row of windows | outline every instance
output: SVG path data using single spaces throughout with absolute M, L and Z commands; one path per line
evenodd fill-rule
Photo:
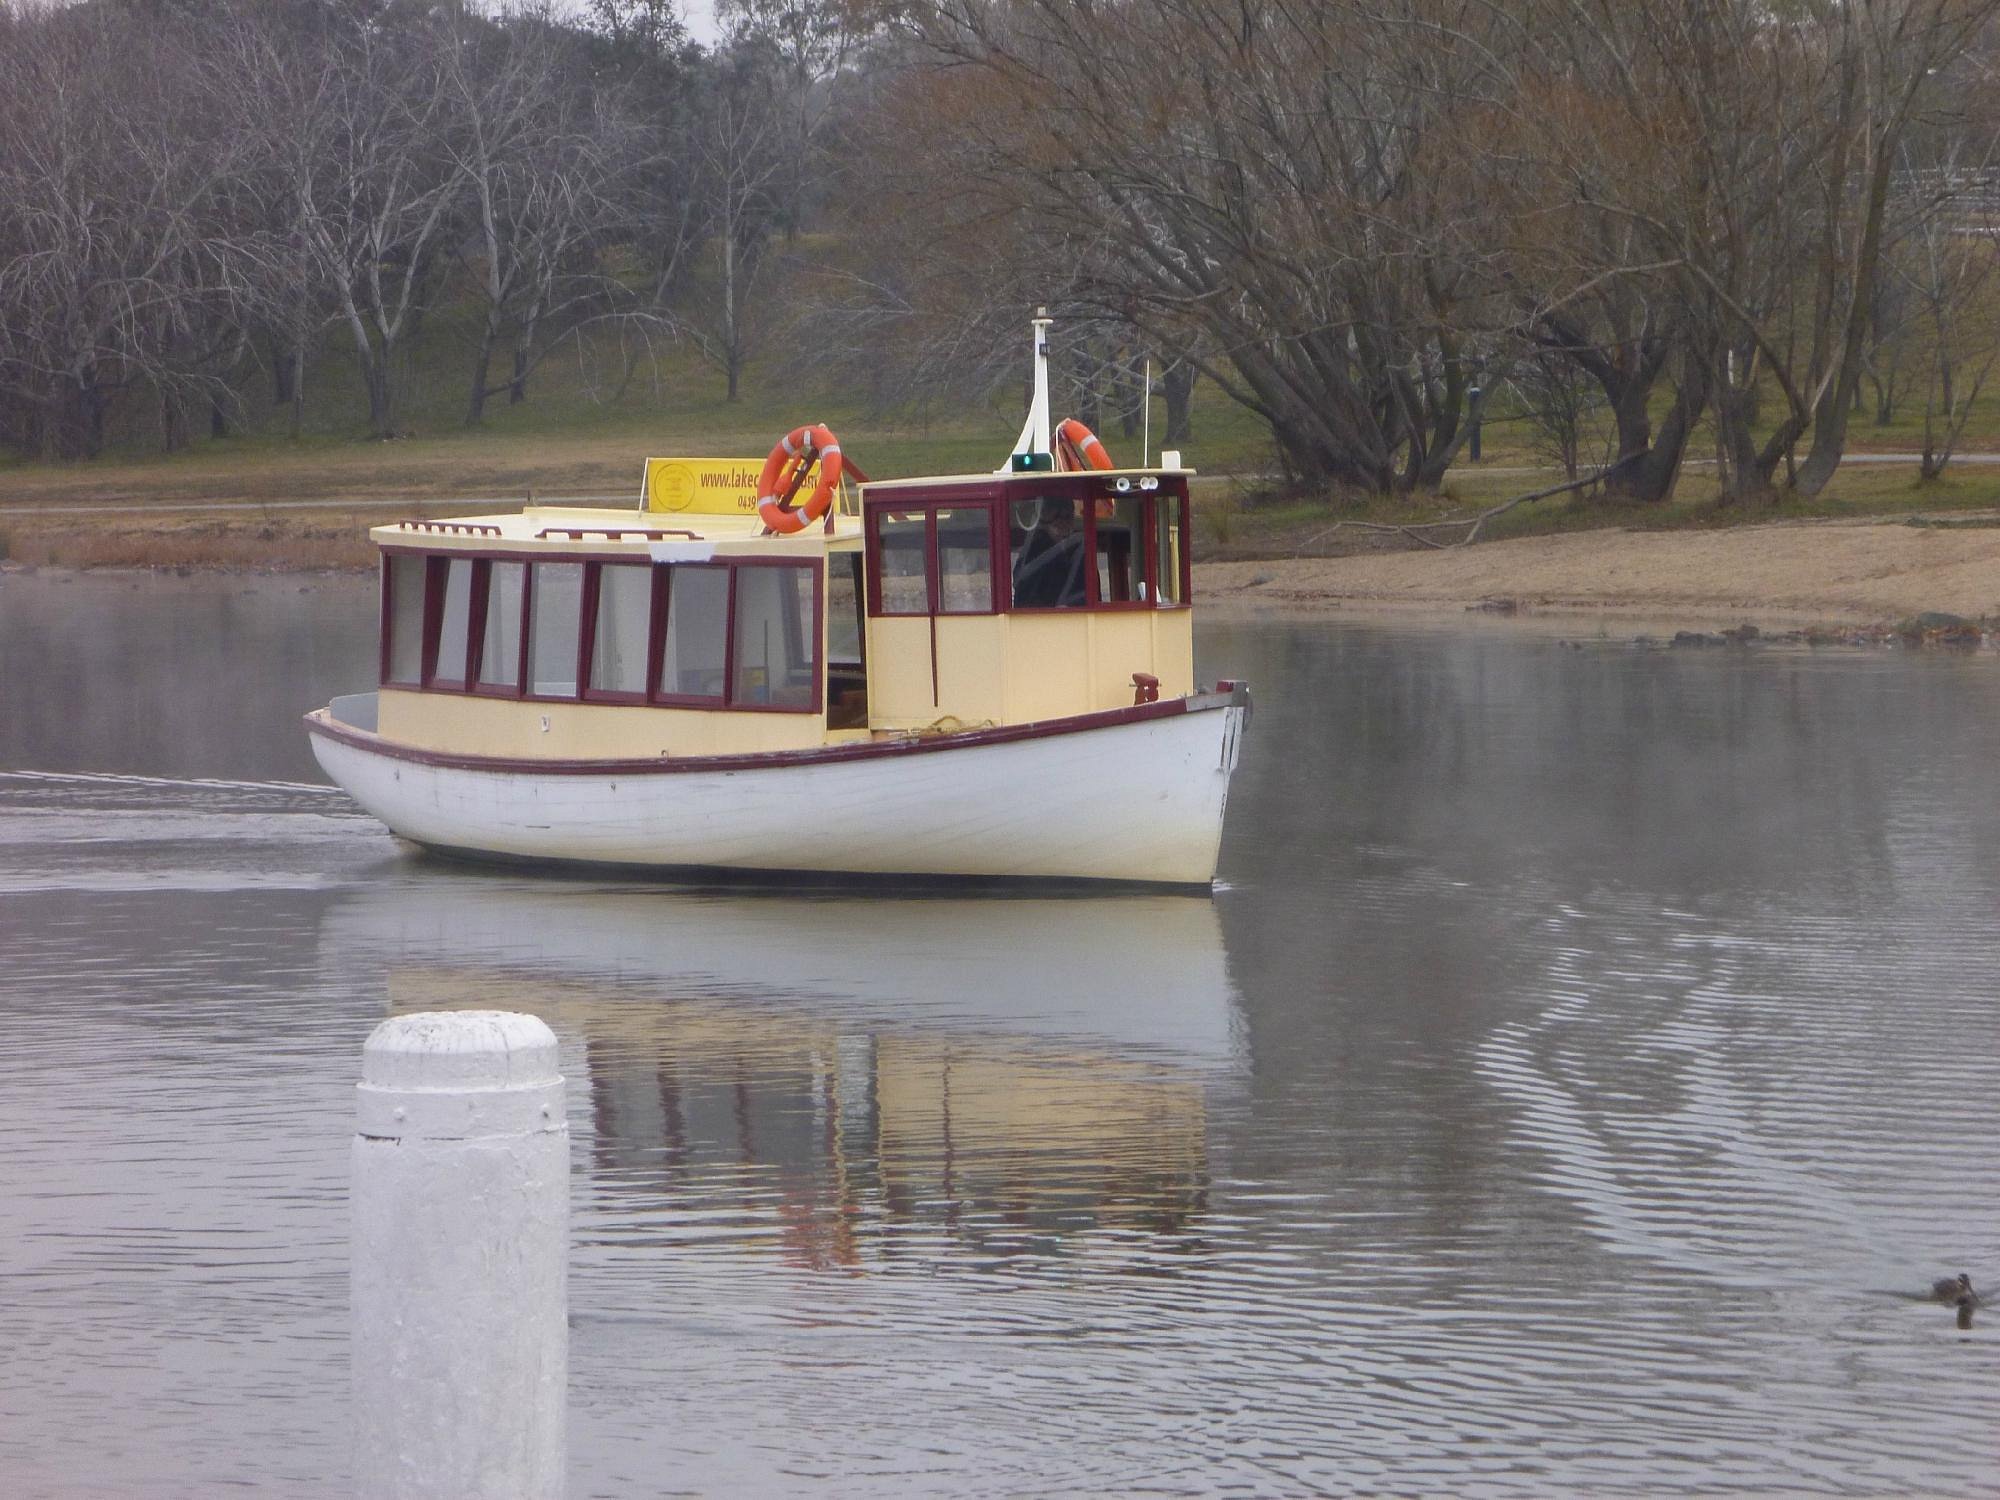
M 389 552 L 384 557 L 382 675 L 384 685 L 518 697 L 800 711 L 818 710 L 821 603 L 814 564 L 740 560 L 684 564 L 504 560 Z
M 1187 600 L 1186 498 L 1179 494 L 1126 493 L 1087 498 L 1053 495 L 998 502 L 954 502 L 870 510 L 868 521 L 872 613 L 889 615 L 987 613 L 1000 609 L 1062 609 L 1171 606 Z

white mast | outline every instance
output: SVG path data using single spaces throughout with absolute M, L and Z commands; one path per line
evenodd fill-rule
M 1033 390 L 1028 417 L 1007 464 L 999 472 L 1008 472 L 1033 465 L 1015 462 L 1023 455 L 1052 455 L 1047 356 L 1047 332 L 1052 323 L 1044 307 L 1038 307 L 1033 322 Z

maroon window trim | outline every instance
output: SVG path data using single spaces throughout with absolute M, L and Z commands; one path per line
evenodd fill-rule
M 933 617 L 941 612 L 942 579 L 938 543 L 938 507 L 926 509 L 925 539 L 926 587 L 926 613 Z
M 1155 494 L 1141 510 L 1140 534 L 1137 540 L 1141 559 L 1141 573 L 1144 602 L 1155 608 L 1159 607 L 1159 593 L 1157 579 L 1157 526 L 1161 497 Z
M 832 569 L 837 565 L 853 570 L 857 604 L 861 607 L 857 636 L 858 665 L 865 674 L 868 658 L 866 621 L 868 614 L 867 552 L 865 546 L 860 549 L 827 554 L 826 567 L 822 574 L 823 583 L 827 591 L 827 607 L 830 608 Z
M 530 674 L 532 658 L 529 631 L 533 618 L 533 600 L 537 567 L 545 566 L 563 566 L 587 564 L 587 559 L 523 557 L 529 565 L 524 582 L 521 690 L 521 700 L 531 702 L 570 703 L 579 701 L 584 677 L 578 676 L 577 692 L 570 695 L 536 693 L 532 689 Z M 587 622 L 589 617 L 583 613 L 585 589 L 579 588 L 578 655 L 582 656 L 586 650 Z
M 445 690 L 436 680 L 437 657 L 439 648 L 445 584 L 448 574 L 449 558 L 441 554 L 430 554 L 423 559 L 425 572 L 423 628 L 424 634 L 420 673 L 421 687 L 431 690 Z
M 1004 599 L 1011 599 L 1011 578 L 1002 563 L 1009 556 L 1004 525 L 1005 505 L 984 488 L 972 494 L 932 495 L 925 499 L 922 492 L 866 505 L 864 533 L 865 615 L 869 618 L 908 619 L 944 615 L 960 619 L 1005 613 Z M 944 509 L 985 512 L 987 519 L 989 566 L 989 599 L 984 609 L 944 609 L 942 603 L 942 575 L 938 513 Z M 918 611 L 889 611 L 882 606 L 882 518 L 888 515 L 924 516 L 925 609 Z
M 1097 533 L 1096 496 L 1087 494 L 1083 500 L 1086 596 L 1085 609 L 1094 610 L 1100 607 Z
M 668 597 L 672 576 L 671 567 L 655 563 L 653 567 L 648 626 L 648 645 L 645 670 L 645 696 L 649 703 L 658 697 L 658 685 L 664 658 L 664 638 L 667 619 Z
M 990 590 L 992 613 L 1004 613 L 1011 603 L 1012 579 L 1009 523 L 1010 507 L 1003 495 L 992 503 L 989 531 L 989 542 L 992 571 Z
M 728 711 L 748 713 L 825 714 L 825 558 L 818 562 L 776 558 L 730 558 L 725 560 L 730 571 L 725 649 L 724 706 Z M 735 701 L 737 602 L 737 571 L 757 567 L 786 568 L 810 571 L 813 590 L 812 615 L 813 676 L 808 704 L 802 708 L 775 704 L 748 704 Z
M 488 608 L 488 593 L 491 570 L 491 560 L 476 558 L 472 560 L 467 617 L 467 659 L 464 681 L 466 691 L 476 693 L 479 689 L 479 679 L 483 667 L 484 639 Z
M 379 575 L 380 593 L 378 627 L 378 684 L 384 687 L 392 686 L 390 678 L 393 618 L 392 614 L 394 555 L 385 551 L 381 556 Z
M 929 532 L 931 573 L 933 577 L 932 614 L 959 618 L 991 616 L 1002 612 L 999 601 L 1001 597 L 995 578 L 999 558 L 1006 553 L 1004 545 L 996 547 L 994 536 L 1000 505 L 994 500 L 979 498 L 940 502 L 931 508 Z M 937 519 L 942 509 L 984 511 L 987 517 L 989 580 L 989 596 L 986 608 L 945 610 L 942 603 L 942 561 Z
M 477 696 L 515 701 L 523 695 L 526 673 L 527 592 L 533 569 L 526 567 L 527 559 L 519 556 L 479 557 L 475 562 L 474 598 L 477 614 L 477 628 L 472 638 L 472 656 L 468 676 L 468 690 Z M 497 564 L 518 563 L 523 567 L 522 601 L 518 611 L 516 659 L 512 684 L 489 684 L 482 681 L 487 665 L 485 658 L 485 638 L 493 607 L 493 569 Z
M 992 574 L 991 608 L 971 613 L 1075 616 L 1079 612 L 1123 612 L 1185 607 L 1188 569 L 1185 519 L 1183 523 L 1182 599 L 1166 606 L 1158 603 L 1155 522 L 1158 504 L 1177 499 L 1186 507 L 1184 488 L 1119 493 L 1107 490 L 1094 474 L 1037 475 L 1034 482 L 955 492 L 926 487 L 868 499 L 865 509 L 870 521 L 865 537 L 870 594 L 867 613 L 873 619 L 888 613 L 880 608 L 880 535 L 877 520 L 882 512 L 912 512 L 924 508 L 933 518 L 937 509 L 989 507 Z M 1065 498 L 1082 507 L 1082 541 L 1086 554 L 1085 603 L 1071 606 L 1020 606 L 1013 603 L 1011 560 L 1011 507 L 1023 499 Z M 1144 554 L 1136 572 L 1148 584 L 1148 597 L 1114 601 L 1101 597 L 1097 500 L 1122 498 L 1140 499 L 1140 526 L 1132 544 Z M 940 569 L 931 528 L 932 613 L 939 613 L 936 581 Z
M 648 680 L 649 702 L 657 706 L 718 710 L 725 708 L 732 667 L 729 653 L 730 633 L 729 616 L 734 610 L 734 576 L 725 577 L 725 617 L 723 683 L 721 692 L 709 695 L 666 693 L 658 688 L 660 672 L 664 664 L 664 645 L 673 576 L 682 570 L 705 569 L 729 572 L 729 559 L 718 559 L 712 562 L 656 564 L 661 576 L 655 590 L 656 626 L 651 652 L 652 663 Z
M 1191 499 L 1183 483 L 1177 490 L 1179 510 L 1179 536 L 1178 559 L 1181 576 L 1181 587 L 1175 607 L 1192 608 L 1191 564 L 1192 542 L 1191 517 Z
M 885 505 L 868 510 L 864 534 L 867 580 L 867 615 L 872 618 L 914 619 L 937 614 L 939 584 L 936 551 L 936 509 L 919 503 Z M 922 516 L 924 521 L 925 609 L 912 611 L 889 611 L 883 607 L 881 522 L 887 515 Z
M 580 615 L 577 648 L 576 692 L 579 702 L 589 696 L 588 684 L 593 660 L 598 599 L 598 567 L 597 563 L 585 562 L 580 595 Z
M 445 693 L 470 694 L 475 691 L 477 662 L 482 640 L 474 628 L 475 620 L 484 621 L 482 557 L 461 552 L 425 553 L 425 592 L 423 674 L 421 685 L 422 690 Z M 446 591 L 452 562 L 468 562 L 467 638 L 458 677 L 447 676 L 442 669 L 450 665 L 439 660 Z
M 629 555 L 548 557 L 522 551 L 425 550 L 391 546 L 381 548 L 378 608 L 378 682 L 382 687 L 553 703 L 593 702 L 606 704 L 823 715 L 825 711 L 827 569 L 836 554 L 817 559 L 724 557 L 701 563 L 656 563 Z M 739 703 L 734 700 L 737 571 L 751 566 L 801 569 L 811 574 L 812 687 L 809 706 Z M 694 567 L 723 569 L 727 574 L 722 693 L 712 695 L 665 694 L 657 691 L 674 570 Z M 651 570 L 646 690 L 638 694 L 589 688 L 603 566 L 648 566 Z M 577 692 L 572 696 L 531 692 L 531 631 L 539 566 L 581 566 L 584 570 L 578 605 Z M 523 571 L 514 686 L 479 686 L 494 562 L 520 563 Z M 393 648 L 393 559 L 411 558 L 424 569 L 423 640 L 420 682 L 391 682 L 388 675 Z M 439 681 L 437 675 L 445 586 L 451 561 L 472 563 L 464 682 Z M 863 629 L 861 650 L 865 670 L 867 638 Z M 930 582 L 933 597 L 937 586 L 934 566 Z M 863 555 L 863 575 L 867 582 L 868 558 Z
M 651 570 L 648 575 L 649 596 L 648 607 L 649 630 L 655 609 L 653 597 L 659 592 L 661 565 L 651 563 L 650 559 L 632 559 L 621 562 L 598 561 L 589 563 L 585 584 L 586 605 L 584 618 L 585 630 L 578 644 L 585 668 L 578 679 L 580 701 L 643 706 L 651 700 L 652 677 L 646 678 L 646 685 L 636 692 L 595 688 L 590 685 L 589 669 L 594 665 L 597 628 L 601 612 L 603 570 L 607 567 L 644 567 Z M 647 654 L 649 671 L 660 647 L 649 635 Z
M 518 660 L 515 695 L 517 699 L 526 696 L 529 685 L 529 637 L 534 571 L 531 558 L 522 557 L 521 561 L 523 566 L 518 643 Z

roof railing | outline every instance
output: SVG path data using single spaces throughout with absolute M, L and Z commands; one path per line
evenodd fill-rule
M 693 530 L 674 528 L 576 527 L 549 527 L 537 532 L 535 540 L 542 540 L 559 536 L 580 542 L 594 536 L 614 541 L 634 537 L 654 542 L 676 536 L 701 541 L 701 535 Z
M 406 519 L 396 523 L 399 529 L 420 531 L 433 534 L 447 534 L 485 536 L 500 536 L 503 528 L 495 524 L 418 519 Z

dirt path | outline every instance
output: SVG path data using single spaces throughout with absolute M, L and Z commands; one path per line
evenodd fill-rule
M 1453 549 L 1369 554 L 1338 558 L 1218 563 L 1197 568 L 1197 593 L 1215 612 L 1238 615 L 1330 608 L 1463 608 L 1485 601 L 1508 601 L 1522 608 L 1686 618 L 1689 623 L 1880 623 L 1932 610 L 1976 618 L 2000 616 L 2000 514 L 1952 517 L 1946 524 L 1914 525 L 1906 519 L 1854 522 L 1796 522 L 1708 531 L 1649 532 L 1605 530 L 1526 538 Z

